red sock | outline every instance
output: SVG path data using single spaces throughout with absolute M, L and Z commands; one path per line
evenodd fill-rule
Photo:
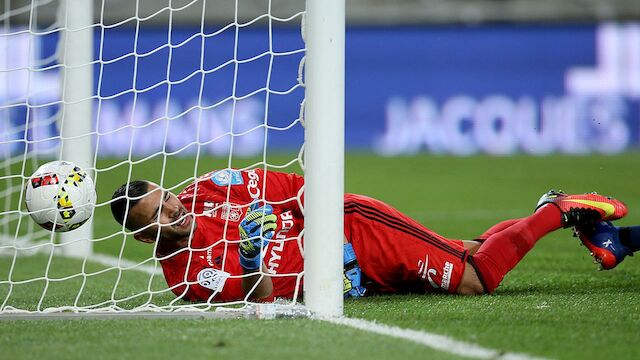
M 562 227 L 560 210 L 555 206 L 550 204 L 542 207 L 530 216 L 523 219 L 501 231 L 493 234 L 482 244 L 478 250 L 470 259 L 487 293 L 492 293 L 498 286 L 504 277 L 532 248 L 538 240 L 548 233 Z
M 492 235 L 496 233 L 500 232 L 522 220 L 521 218 L 517 218 L 519 219 L 514 219 L 506 220 L 494 225 L 491 227 L 476 239 L 474 240 L 483 241 L 487 239 Z

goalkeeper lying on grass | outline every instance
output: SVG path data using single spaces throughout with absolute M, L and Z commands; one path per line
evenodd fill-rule
M 116 220 L 134 233 L 135 239 L 148 243 L 156 243 L 156 257 L 160 260 L 167 283 L 176 296 L 193 301 L 230 301 L 248 298 L 270 300 L 276 297 L 290 298 L 301 293 L 303 263 L 301 234 L 304 219 L 297 198 L 305 181 L 299 175 L 257 170 L 218 170 L 205 175 L 187 187 L 177 196 L 148 181 L 135 181 L 123 185 L 114 193 L 111 208 Z M 544 235 L 562 227 L 573 227 L 580 238 L 605 269 L 613 268 L 626 256 L 640 248 L 640 227 L 622 228 L 614 227 L 609 221 L 626 216 L 626 206 L 620 201 L 596 194 L 572 195 L 551 191 L 542 196 L 534 213 L 528 217 L 500 222 L 474 240 L 468 241 L 448 239 L 430 230 L 383 202 L 360 195 L 346 194 L 344 198 L 345 273 L 344 280 L 345 298 L 378 293 L 432 293 L 437 292 L 468 295 L 492 293 L 506 275 Z

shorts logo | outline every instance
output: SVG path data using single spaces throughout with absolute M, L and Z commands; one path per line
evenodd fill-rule
M 418 269 L 418 274 L 423 280 L 426 279 L 428 280 L 432 287 L 437 289 L 440 287 L 432 280 L 431 275 L 435 276 L 438 272 L 434 269 L 429 267 L 429 260 L 428 253 L 425 257 L 424 261 L 419 259 L 418 263 L 419 271 Z
M 429 268 L 429 258 L 427 253 L 424 260 L 418 260 L 418 274 L 421 279 L 427 280 L 433 288 L 438 289 L 449 290 L 450 284 L 450 279 L 452 275 L 454 266 L 451 262 L 446 261 L 443 268 L 442 278 L 440 286 L 431 278 L 437 276 L 437 270 L 433 268 Z
M 208 289 L 212 290 L 216 292 L 221 292 L 227 279 L 230 275 L 229 273 L 209 268 L 205 268 L 198 273 L 197 278 L 198 284 Z
M 211 179 L 216 185 L 222 186 L 226 186 L 230 184 L 233 185 L 239 185 L 244 183 L 241 172 L 236 170 L 220 170 L 213 173 Z
M 443 271 L 441 287 L 445 290 L 448 290 L 450 285 L 450 278 L 452 274 L 454 266 L 453 264 L 449 262 L 445 262 L 444 268 Z

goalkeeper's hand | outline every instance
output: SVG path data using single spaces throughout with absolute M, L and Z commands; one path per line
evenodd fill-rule
M 242 241 L 239 244 L 240 265 L 247 270 L 256 270 L 260 268 L 261 262 L 260 255 L 263 243 L 265 246 L 273 236 L 277 225 L 277 217 L 273 212 L 272 206 L 268 204 L 261 206 L 259 202 L 255 202 L 248 208 L 245 218 L 239 223 L 239 232 Z
M 344 267 L 343 280 L 343 295 L 345 299 L 352 297 L 360 297 L 365 296 L 366 288 L 361 285 L 362 281 L 362 272 L 360 267 L 357 262 L 356 256 L 352 246 L 350 243 L 345 243 L 343 251 L 343 263 Z

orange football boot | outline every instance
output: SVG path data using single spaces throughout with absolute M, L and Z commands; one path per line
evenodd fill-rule
M 627 212 L 627 206 L 622 202 L 612 198 L 595 193 L 591 193 L 574 195 L 569 195 L 561 191 L 551 190 L 541 196 L 537 204 L 536 209 L 546 204 L 552 204 L 558 207 L 562 214 L 562 226 L 567 227 L 596 223 L 596 222 L 616 220 L 626 216 Z

